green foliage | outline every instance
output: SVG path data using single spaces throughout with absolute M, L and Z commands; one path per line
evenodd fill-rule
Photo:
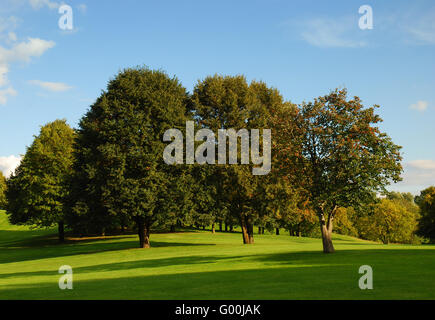
M 334 229 L 336 233 L 346 235 L 357 237 L 358 235 L 358 231 L 354 224 L 355 216 L 355 212 L 353 208 L 351 207 L 347 208 L 339 207 L 336 212 L 334 221 L 335 227 Z
M 218 129 L 251 129 L 270 128 L 271 114 L 282 108 L 284 104 L 283 99 L 277 89 L 267 87 L 265 83 L 252 81 L 249 85 L 244 76 L 225 76 L 215 75 L 206 78 L 195 86 L 192 98 L 194 114 L 200 126 L 211 129 L 217 137 Z M 222 218 L 224 211 L 238 220 L 242 228 L 244 243 L 253 243 L 253 221 L 261 220 L 264 215 L 270 214 L 270 210 L 263 205 L 260 197 L 264 196 L 265 184 L 270 181 L 268 176 L 252 176 L 252 164 L 229 165 L 219 164 L 208 171 L 208 178 L 202 182 L 211 187 L 204 188 L 204 191 L 214 193 L 213 198 L 217 199 L 217 209 L 214 214 Z
M 390 180 L 399 181 L 402 168 L 400 164 L 401 157 L 399 152 L 400 147 L 394 144 L 388 136 L 380 131 L 376 124 L 382 121 L 380 117 L 374 113 L 375 107 L 364 109 L 358 96 L 348 101 L 346 89 L 333 92 L 326 96 L 315 99 L 313 103 L 303 104 L 297 115 L 288 120 L 291 124 L 288 129 L 293 131 L 291 137 L 295 138 L 290 152 L 279 152 L 284 169 L 291 164 L 297 167 L 300 174 L 289 177 L 297 180 L 303 187 L 317 211 L 322 212 L 321 207 L 331 209 L 336 205 L 344 207 L 352 205 L 357 205 L 371 198 L 373 191 L 385 191 L 385 186 L 389 184 Z M 284 141 L 282 148 L 288 147 L 289 136 L 280 136 Z M 279 135 L 287 135 L 288 130 L 283 130 Z
M 371 200 L 374 192 L 379 191 L 385 191 L 385 186 L 392 181 L 399 181 L 402 168 L 400 164 L 401 158 L 399 146 L 395 145 L 387 135 L 379 130 L 377 125 L 382 119 L 374 113 L 375 107 L 364 108 L 358 96 L 348 101 L 346 90 L 336 90 L 327 95 L 316 99 L 312 102 L 302 104 L 299 109 L 286 115 L 281 114 L 275 117 L 274 121 L 277 134 L 274 146 L 278 160 L 281 165 L 280 170 L 295 185 L 300 186 L 320 220 L 325 253 L 334 251 L 330 238 L 332 230 L 332 222 L 337 209 L 341 207 L 358 206 Z
M 418 238 L 415 237 L 415 233 L 419 216 L 417 206 L 406 199 L 406 195 L 403 197 L 397 197 L 397 195 L 393 195 L 381 200 L 376 204 L 374 204 L 370 214 L 365 217 L 359 219 L 357 222 L 358 229 L 362 238 L 368 240 L 381 241 L 384 243 L 413 243 L 418 242 Z
M 6 180 L 1 171 L 0 172 L 0 209 L 5 209 L 7 204 L 6 195 Z
M 269 174 L 258 186 L 254 198 L 254 208 L 261 213 L 258 218 L 257 224 L 264 227 L 270 231 L 276 228 L 284 228 L 289 231 L 290 235 L 295 236 L 306 236 L 310 234 L 316 222 L 314 213 L 308 208 L 307 203 L 289 182 L 275 174 Z
M 429 239 L 433 242 L 435 242 L 435 187 L 432 186 L 420 192 L 420 196 L 417 196 L 415 200 L 419 207 L 421 213 L 421 217 L 419 221 L 417 234 L 424 237 Z
M 69 178 L 72 173 L 73 151 L 74 130 L 69 127 L 65 120 L 57 120 L 43 126 L 24 156 L 19 166 L 7 182 L 7 198 L 8 202 L 7 209 L 11 223 L 16 224 L 29 224 L 41 227 L 47 227 L 57 223 L 64 223 L 65 203 L 69 193 Z
M 175 202 L 168 206 L 169 202 L 174 201 L 173 188 L 182 169 L 180 166 L 170 166 L 164 163 L 162 155 L 166 144 L 162 140 L 165 130 L 172 128 L 183 130 L 188 113 L 188 97 L 185 89 L 176 78 L 171 78 L 165 73 L 144 68 L 122 70 L 108 85 L 107 91 L 104 91 L 80 122 L 78 133 L 74 183 L 74 200 L 72 206 L 73 217 L 79 217 L 78 221 L 87 221 L 86 225 L 95 225 L 101 228 L 108 227 L 123 219 L 136 222 L 140 230 L 145 229 L 145 233 L 149 233 L 149 229 L 165 215 L 170 216 L 176 204 Z
M 277 89 L 269 87 L 263 82 L 248 82 L 244 76 L 210 76 L 197 83 L 191 97 L 176 78 L 170 78 L 166 73 L 145 68 L 125 69 L 115 76 L 81 120 L 77 134 L 63 121 L 58 120 L 43 127 L 40 134 L 28 149 L 20 166 L 8 181 L 0 174 L 0 208 L 7 205 L 10 222 L 46 226 L 66 222 L 77 233 L 93 234 L 137 225 L 141 246 L 149 246 L 149 232 L 152 226 L 174 229 L 178 226 L 209 226 L 217 223 L 240 224 L 244 243 L 253 243 L 253 224 L 269 229 L 285 228 L 293 235 L 313 235 L 316 220 L 320 221 L 325 253 L 334 251 L 331 240 L 333 219 L 338 233 L 387 242 L 416 242 L 415 226 L 419 211 L 411 194 L 387 193 L 384 187 L 392 181 L 399 181 L 402 170 L 400 148 L 377 126 L 382 120 L 375 112 L 376 107 L 364 108 L 359 98 L 348 99 L 346 90 L 336 90 L 311 102 L 297 106 L 285 101 Z M 269 175 L 257 176 L 252 174 L 253 164 L 181 165 L 166 165 L 162 156 L 167 143 L 161 140 L 167 129 L 176 128 L 184 132 L 186 120 L 194 120 L 197 128 L 211 128 L 217 138 L 217 129 L 272 129 L 272 169 Z M 427 237 L 435 238 L 432 192 L 427 188 L 417 200 L 423 213 L 418 231 Z M 386 193 L 387 198 L 376 205 L 375 194 Z

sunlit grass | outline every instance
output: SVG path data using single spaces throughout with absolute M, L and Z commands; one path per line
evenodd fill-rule
M 30 230 L 26 227 L 9 226 L 5 214 L 0 212 L 0 299 L 418 299 L 435 299 L 435 246 L 383 245 L 337 235 L 334 243 L 337 250 L 335 254 L 324 255 L 321 251 L 321 241 L 317 239 L 291 237 L 287 235 L 255 235 L 255 245 L 243 245 L 241 235 L 237 233 L 212 233 L 208 231 L 151 234 L 151 249 L 139 249 L 137 235 L 125 235 L 101 238 L 69 239 L 66 244 L 58 245 L 55 230 Z M 69 265 L 73 268 L 74 290 L 60 290 L 58 286 L 58 268 L 62 265 Z M 374 272 L 374 290 L 360 290 L 358 284 L 360 265 L 371 265 Z

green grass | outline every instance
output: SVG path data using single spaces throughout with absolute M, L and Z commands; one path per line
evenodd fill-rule
M 212 234 L 208 231 L 160 234 L 151 234 L 152 249 L 139 249 L 137 237 L 133 235 L 108 237 L 100 239 L 71 240 L 62 245 L 57 244 L 55 230 L 30 230 L 26 227 L 9 226 L 4 212 L 0 212 L 0 299 L 431 299 L 435 298 L 435 246 L 384 245 L 337 235 L 334 242 L 337 252 L 326 256 L 321 251 L 321 241 L 317 239 L 291 237 L 287 235 L 255 235 L 255 245 L 243 245 L 241 235 L 237 233 L 220 233 Z M 59 290 L 58 285 L 58 268 L 62 265 L 69 265 L 73 268 L 74 290 Z M 374 273 L 374 290 L 360 290 L 358 284 L 360 265 L 371 265 Z

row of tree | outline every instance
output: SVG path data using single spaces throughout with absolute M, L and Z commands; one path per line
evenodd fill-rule
M 357 223 L 348 218 L 351 211 L 368 229 L 358 233 L 370 238 L 374 232 L 367 226 L 380 224 L 382 212 L 392 212 L 391 219 L 398 215 L 386 200 L 380 203 L 375 194 L 386 193 L 385 187 L 392 181 L 400 181 L 400 149 L 377 125 L 381 120 L 374 107 L 364 108 L 358 96 L 348 100 L 346 90 L 336 90 L 325 96 L 298 106 L 284 100 L 278 90 L 256 81 L 248 83 L 244 76 L 210 76 L 198 82 L 190 95 L 176 78 L 159 71 L 134 67 L 120 72 L 82 118 L 76 130 L 71 129 L 64 120 L 57 120 L 44 126 L 28 148 L 19 167 L 7 181 L 7 210 L 11 223 L 23 223 L 47 226 L 59 224 L 59 238 L 63 240 L 65 226 L 80 234 L 104 233 L 136 226 L 142 249 L 150 246 L 150 230 L 157 226 L 173 229 L 178 226 L 205 226 L 240 225 L 244 244 L 254 243 L 254 225 L 259 226 L 259 231 L 284 227 L 293 235 L 310 232 L 317 220 L 325 252 L 334 252 L 331 237 L 334 219 L 343 220 L 342 232 L 351 232 Z M 189 164 L 167 165 L 163 160 L 163 151 L 169 142 L 162 141 L 165 130 L 175 128 L 185 133 L 186 121 L 194 121 L 197 128 L 211 129 L 217 135 L 218 129 L 272 129 L 272 171 L 266 175 L 252 175 L 253 164 L 221 164 L 211 165 Z M 408 228 L 401 221 L 396 228 Z M 409 235 L 385 241 L 397 241 Z

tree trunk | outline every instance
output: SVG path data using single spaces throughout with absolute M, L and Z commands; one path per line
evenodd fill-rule
M 220 220 L 219 225 L 219 231 L 222 232 L 222 223 Z
M 276 235 L 279 235 L 280 233 L 280 232 L 279 228 L 276 228 Z
M 150 248 L 150 240 L 149 242 L 150 234 L 150 224 L 145 222 L 143 217 L 139 217 L 138 220 L 137 224 L 138 226 L 138 232 L 140 243 L 140 248 Z
M 170 226 L 170 232 L 172 233 L 176 231 L 176 227 L 174 223 L 173 225 Z
M 253 244 L 254 242 L 254 228 L 253 224 L 248 222 L 248 232 L 249 240 L 249 244 Z
M 241 216 L 240 218 L 242 233 L 243 243 L 246 244 L 252 244 L 254 243 L 253 232 L 253 226 L 245 216 Z
M 262 234 L 262 227 L 258 227 L 258 234 Z
M 63 221 L 59 221 L 58 224 L 58 236 L 59 242 L 63 242 L 65 241 L 64 228 L 64 223 Z
M 212 223 L 212 233 L 215 234 L 215 223 Z
M 228 224 L 225 223 L 225 232 L 228 232 Z
M 234 225 L 230 224 L 229 231 L 232 232 L 233 230 L 233 226 Z
M 262 227 L 262 233 L 263 235 L 265 231 L 265 227 Z
M 242 236 L 244 245 L 245 244 L 249 244 L 249 237 L 246 225 L 243 222 L 241 226 L 242 232 Z
M 333 216 L 332 214 L 330 215 L 327 224 L 326 222 L 323 214 L 322 213 L 319 217 L 321 230 L 323 247 L 323 252 L 326 253 L 334 253 L 335 251 L 332 242 L 332 224 Z

